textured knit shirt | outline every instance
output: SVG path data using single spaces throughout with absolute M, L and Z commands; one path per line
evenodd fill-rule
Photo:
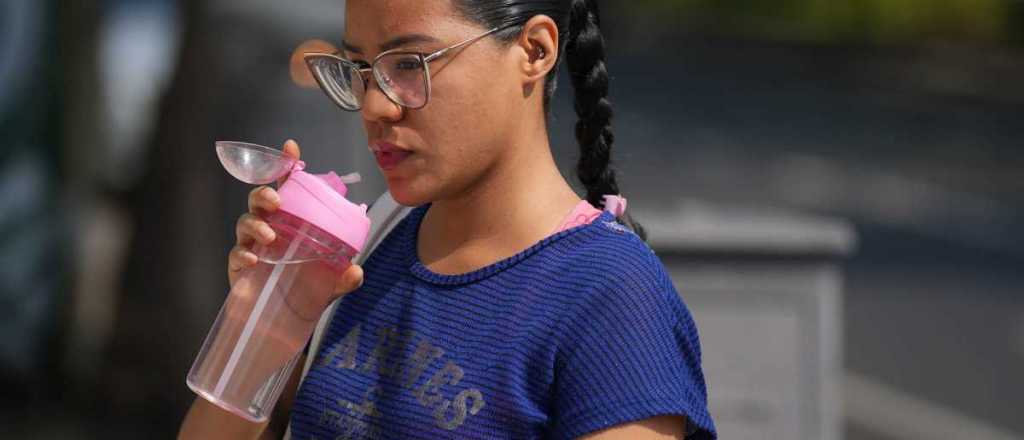
M 468 274 L 446 275 L 433 272 L 420 261 L 415 248 L 420 225 L 429 205 L 416 208 L 386 237 L 363 264 L 365 283 L 341 299 L 293 405 L 291 425 L 293 439 L 570 439 L 608 427 L 665 414 L 685 415 L 690 439 L 715 439 L 715 429 L 707 409 L 706 389 L 700 363 L 700 348 L 695 324 L 658 258 L 643 241 L 604 212 L 590 223 L 561 230 L 513 256 Z

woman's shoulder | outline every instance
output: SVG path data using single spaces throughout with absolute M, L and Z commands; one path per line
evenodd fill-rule
M 565 268 L 575 272 L 584 273 L 603 281 L 605 285 L 613 281 L 626 281 L 634 283 L 662 283 L 668 280 L 667 272 L 661 260 L 647 243 L 626 226 L 615 221 L 613 217 L 605 213 L 588 226 L 584 233 L 569 240 L 566 262 L 569 267 Z
M 574 294 L 576 300 L 565 308 L 553 332 L 555 368 L 557 430 L 570 438 L 611 425 L 644 419 L 659 414 L 686 415 L 689 424 L 705 433 L 715 431 L 707 411 L 706 390 L 701 364 L 701 350 L 697 328 L 688 309 L 674 286 L 667 270 L 655 253 L 642 239 L 620 224 L 612 222 L 597 223 L 594 236 L 576 246 L 577 263 L 571 270 L 581 273 L 590 273 L 594 282 Z
M 630 313 L 630 310 L 664 308 L 673 312 L 689 315 L 667 269 L 651 247 L 627 227 L 614 221 L 610 215 L 602 215 L 582 234 L 570 235 L 562 246 L 565 253 L 557 264 L 546 267 L 549 272 L 563 278 L 570 278 L 577 288 L 567 294 L 572 298 L 572 305 L 564 311 L 569 314 L 586 314 L 595 307 L 607 309 L 618 308 L 617 313 Z

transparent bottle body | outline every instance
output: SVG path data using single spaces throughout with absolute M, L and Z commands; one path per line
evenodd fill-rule
M 302 350 L 331 299 L 336 278 L 347 267 L 354 252 L 338 240 L 298 218 L 279 211 L 266 218 L 277 234 L 276 240 L 268 245 L 257 245 L 253 249 L 260 261 L 239 275 L 207 336 L 187 377 L 187 384 L 195 392 L 211 402 L 248 420 L 258 422 L 267 420 L 289 377 Z

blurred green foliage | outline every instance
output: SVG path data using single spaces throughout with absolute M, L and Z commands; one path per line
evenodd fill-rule
M 1020 0 L 711 0 L 634 0 L 629 2 L 616 2 L 617 11 L 629 14 L 637 18 L 673 26 L 682 26 L 684 31 L 763 38 L 819 42 L 910 43 L 934 39 L 964 40 L 979 42 L 1009 42 L 1019 38 L 1022 17 Z

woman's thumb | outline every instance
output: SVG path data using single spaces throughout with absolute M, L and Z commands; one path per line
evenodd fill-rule
M 284 144 L 282 150 L 284 156 L 292 157 L 298 160 L 300 158 L 301 152 L 299 146 L 295 140 L 289 139 Z M 279 189 L 288 178 L 290 174 L 282 177 L 277 180 L 277 185 Z
M 353 264 L 343 272 L 338 279 L 335 285 L 334 294 L 337 298 L 358 289 L 362 285 L 364 273 L 360 265 Z
M 283 147 L 283 151 L 284 155 L 292 157 L 296 159 L 300 159 L 301 152 L 300 148 L 298 144 L 295 140 L 289 139 L 284 143 Z

